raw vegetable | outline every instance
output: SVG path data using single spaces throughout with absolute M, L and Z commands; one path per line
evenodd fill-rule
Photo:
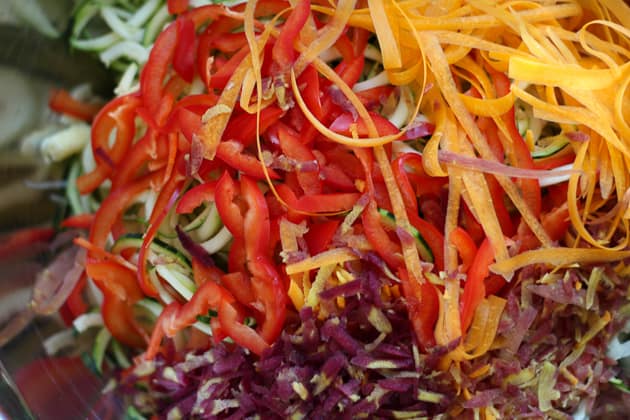
M 117 372 L 120 387 L 130 390 L 140 383 L 149 389 L 134 401 L 140 413 L 183 417 L 203 414 L 245 416 L 261 410 L 271 416 L 474 416 L 488 418 L 512 416 L 563 417 L 577 410 L 580 399 L 591 405 L 600 385 L 615 376 L 604 350 L 626 316 L 615 312 L 627 299 L 628 218 L 627 111 L 628 6 L 615 2 L 518 4 L 477 1 L 445 5 L 388 1 L 290 2 L 266 0 L 228 7 L 171 1 L 161 7 L 177 15 L 136 58 L 139 88 L 126 90 L 94 115 L 88 152 L 94 159 L 77 178 L 77 191 L 98 203 L 86 237 L 74 241 L 86 251 L 85 273 L 104 295 L 101 310 L 104 326 L 91 355 L 94 368 L 107 370 L 108 352 L 124 362 L 124 352 L 106 346 L 110 335 L 136 355 L 134 367 Z M 97 13 L 112 31 L 95 40 L 106 59 L 128 43 L 143 49 L 141 22 L 150 22 L 149 1 L 139 9 L 88 3 L 80 10 L 75 37 Z M 128 84 L 136 67 L 122 77 Z

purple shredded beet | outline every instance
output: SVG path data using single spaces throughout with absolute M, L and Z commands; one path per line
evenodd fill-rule
M 538 284 L 535 280 L 543 275 L 538 268 L 527 268 L 516 277 L 506 292 L 508 304 L 502 318 L 499 336 L 506 344 L 472 361 L 461 361 L 461 371 L 470 373 L 490 365 L 490 374 L 471 377 L 466 375 L 456 378 L 448 371 L 438 369 L 441 358 L 460 344 L 459 338 L 446 346 L 436 346 L 415 360 L 412 350 L 416 344 L 403 299 L 381 300 L 381 287 L 390 283 L 373 257 L 362 260 L 361 271 L 356 264 L 347 266 L 355 279 L 350 286 L 329 289 L 320 296 L 321 304 L 332 312 L 321 318 L 309 307 L 289 316 L 281 337 L 259 358 L 237 346 L 221 343 L 204 353 L 172 354 L 157 357 L 153 363 L 155 369 L 144 378 L 133 374 L 120 381 L 120 387 L 141 412 L 166 418 L 170 410 L 177 408 L 184 418 L 247 418 L 257 414 L 270 419 L 284 419 L 293 415 L 316 419 L 335 418 L 389 418 L 399 413 L 431 418 L 443 415 L 456 405 L 464 408 L 463 418 L 470 417 L 474 408 L 492 405 L 502 417 L 539 418 L 546 416 L 538 408 L 537 386 L 525 387 L 505 383 L 505 379 L 526 369 L 535 369 L 546 360 L 557 366 L 575 349 L 576 331 L 583 336 L 590 328 L 589 320 L 575 315 L 584 310 L 581 292 L 567 288 L 578 276 L 571 272 L 554 283 Z M 579 383 L 570 383 L 559 374 L 556 389 L 562 397 L 553 403 L 559 413 L 573 413 L 581 400 L 592 407 L 600 387 L 616 374 L 614 363 L 604 356 L 606 345 L 614 331 L 611 327 L 590 340 L 578 360 L 566 368 Z M 625 303 L 625 280 L 613 275 L 609 276 L 611 285 L 598 295 L 601 308 L 617 308 Z M 379 334 L 367 318 L 372 307 L 379 308 L 393 328 L 373 345 Z M 346 296 L 345 308 L 339 308 L 333 302 L 337 296 Z M 465 400 L 457 387 L 466 387 L 472 398 Z M 532 302 L 532 306 L 521 307 L 523 295 Z M 592 308 L 590 312 L 602 315 L 599 308 Z M 140 381 L 148 391 L 134 385 Z
M 319 294 L 320 299 L 329 300 L 334 299 L 338 297 L 346 297 L 350 296 L 355 295 L 361 290 L 361 280 L 354 280 L 349 282 L 327 289 L 323 291 Z

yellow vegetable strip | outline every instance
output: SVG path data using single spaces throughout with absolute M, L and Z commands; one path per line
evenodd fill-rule
M 459 98 L 459 94 L 451 77 L 450 72 L 441 48 L 435 36 L 427 34 L 423 34 L 426 53 L 441 91 L 455 115 L 466 132 L 476 149 L 485 160 L 496 160 L 485 139 L 466 108 Z M 540 223 L 532 213 L 514 184 L 509 178 L 502 176 L 495 177 L 499 182 L 521 214 L 525 221 L 543 245 L 547 247 L 551 245 L 551 241 Z M 507 249 L 494 249 L 498 260 L 507 256 Z M 493 248 L 504 242 L 501 234 L 501 238 L 493 238 Z M 496 222 L 486 219 L 485 223 L 489 227 Z M 482 219 L 491 215 L 482 214 Z
M 302 51 L 300 56 L 296 60 L 294 66 L 294 71 L 299 74 L 324 51 L 330 48 L 334 44 L 345 29 L 347 22 L 355 7 L 356 0 L 339 0 L 336 7 L 332 20 L 327 24 L 323 32 L 319 33 L 316 39 Z
M 300 273 L 325 266 L 325 265 L 338 264 L 358 259 L 355 253 L 350 248 L 335 248 L 321 253 L 301 261 L 286 265 L 286 271 L 290 276 L 291 274 Z
M 501 275 L 506 275 L 526 266 L 533 264 L 547 264 L 555 268 L 575 264 L 598 264 L 617 261 L 630 257 L 630 251 L 614 251 L 599 249 L 586 249 L 557 247 L 548 249 L 538 249 L 524 252 L 505 260 L 497 262 L 490 266 L 491 271 Z
M 464 348 L 466 352 L 466 359 L 474 359 L 483 355 L 491 348 L 506 304 L 506 300 L 497 296 L 491 295 L 480 303 L 473 319 L 470 332 L 464 344 Z
M 380 48 L 383 58 L 383 65 L 386 70 L 400 68 L 402 65 L 400 52 L 396 38 L 392 30 L 388 14 L 383 0 L 368 0 L 369 11 L 380 46 Z
M 422 16 L 413 16 L 412 21 L 415 28 L 420 31 L 431 30 L 451 30 L 455 31 L 499 27 L 504 23 L 494 16 L 488 15 L 473 16 L 437 18 Z M 531 23 L 546 21 L 552 17 L 558 19 L 566 18 L 576 16 L 581 13 L 581 9 L 579 5 L 575 4 L 560 4 L 556 5 L 545 6 L 535 9 L 517 12 L 514 14 Z M 351 16 L 348 22 L 349 26 L 357 26 L 374 32 L 374 25 L 369 16 L 356 13 Z M 327 14 L 332 14 L 330 8 L 313 6 L 313 9 Z
M 319 294 L 325 290 L 326 283 L 330 278 L 335 270 L 338 264 L 330 264 L 322 266 L 317 273 L 314 281 L 310 289 L 305 301 L 305 305 L 312 307 L 316 306 L 319 301 Z
M 499 98 L 490 99 L 484 98 L 476 98 L 463 94 L 459 94 L 460 99 L 464 104 L 471 114 L 480 116 L 491 117 L 500 117 L 510 110 L 514 104 L 514 96 L 510 93 Z
M 608 87 L 616 82 L 615 71 L 608 69 L 586 69 L 559 63 L 555 64 L 544 63 L 521 57 L 514 57 L 510 59 L 509 72 L 509 77 L 518 80 L 523 80 L 532 83 L 565 87 L 572 89 L 596 90 Z M 624 72 L 630 69 L 630 63 L 623 66 Z

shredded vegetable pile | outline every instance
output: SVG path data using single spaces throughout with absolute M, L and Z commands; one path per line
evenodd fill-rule
M 139 60 L 139 83 L 83 119 L 91 120 L 91 142 L 73 167 L 74 211 L 61 225 L 85 231 L 73 240 L 80 270 L 65 290 L 63 311 L 79 333 L 100 325 L 90 361 L 96 369 L 117 371 L 117 388 L 130 390 L 133 413 L 174 418 L 233 416 L 320 418 L 326 415 L 413 418 L 442 415 L 492 418 L 514 416 L 567 417 L 578 410 L 589 412 L 600 390 L 619 372 L 606 347 L 624 325 L 628 312 L 630 118 L 630 8 L 622 1 L 301 1 L 260 0 L 228 7 L 220 5 L 193 6 L 187 1 L 168 1 L 167 10 L 174 18 L 157 36 L 145 60 Z M 119 30 L 107 36 L 124 44 Z M 102 18 L 121 18 L 108 8 Z M 160 2 L 146 2 L 153 14 Z

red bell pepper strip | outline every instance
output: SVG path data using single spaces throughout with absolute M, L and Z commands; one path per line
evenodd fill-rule
M 277 66 L 278 73 L 283 74 L 287 72 L 295 60 L 296 54 L 294 47 L 294 43 L 300 36 L 300 32 L 305 24 L 310 14 L 311 8 L 311 4 L 310 0 L 303 0 L 295 3 L 295 6 L 283 25 L 273 47 L 272 54 L 273 61 Z
M 227 302 L 223 302 L 219 311 L 219 320 L 224 331 L 230 337 L 238 344 L 250 350 L 257 355 L 261 355 L 265 349 L 269 347 L 269 341 L 264 339 L 263 330 L 260 334 L 251 328 L 246 326 L 238 320 L 238 313 L 234 306 Z M 279 328 L 282 328 L 281 323 Z
M 360 54 L 355 54 L 355 47 L 351 41 L 346 34 L 342 34 L 337 40 L 334 45 L 335 49 L 340 53 L 344 62 L 351 62 L 355 57 Z
M 171 303 L 163 310 L 158 319 L 145 355 L 148 360 L 153 359 L 158 352 L 163 336 L 172 336 L 181 330 L 191 325 L 197 321 L 197 316 L 207 314 L 209 309 L 217 310 L 222 330 L 239 345 L 249 349 L 256 354 L 260 354 L 269 346 L 254 330 L 241 323 L 238 318 L 243 316 L 234 306 L 234 298 L 223 287 L 211 281 L 202 284 L 190 300 L 182 305 L 177 302 Z
M 524 140 L 516 127 L 514 106 L 506 114 L 502 116 L 502 120 L 507 128 L 513 148 L 513 156 L 508 156 L 514 166 L 527 169 L 533 169 L 534 165 L 531 153 Z M 539 182 L 535 179 L 529 179 L 519 178 L 517 182 L 522 192 L 525 201 L 534 215 L 539 216 L 541 211 L 541 194 Z M 502 96 L 507 95 L 510 91 L 510 82 L 508 78 L 504 73 L 497 71 L 492 71 L 491 75 L 498 96 Z
M 310 110 L 316 117 L 320 121 L 323 117 L 323 113 L 322 109 L 319 73 L 312 65 L 307 66 L 298 79 L 298 86 L 304 86 L 304 88 L 300 89 L 305 103 Z
M 240 236 L 235 236 L 230 247 L 228 257 L 228 272 L 233 273 L 241 273 L 248 276 L 247 267 L 247 258 L 245 246 L 245 242 L 244 237 Z
M 84 313 L 88 311 L 88 306 L 85 300 L 82 295 L 82 293 L 85 288 L 87 281 L 85 273 L 83 273 L 72 291 L 66 300 L 65 305 L 71 314 L 73 319 Z
M 359 137 L 366 137 L 369 135 L 367 127 L 364 121 L 360 118 L 355 119 L 350 113 L 343 113 L 335 119 L 329 128 L 335 132 L 346 135 L 352 135 L 353 127 Z M 376 113 L 370 112 L 370 114 L 380 136 L 392 135 L 398 133 L 400 130 L 384 117 Z
M 449 234 L 449 241 L 457 250 L 462 262 L 462 271 L 467 272 L 473 261 L 477 252 L 477 247 L 469 234 L 462 228 L 458 226 Z
M 177 205 L 176 210 L 177 214 L 188 214 L 193 212 L 198 207 L 204 203 L 213 202 L 215 201 L 215 193 L 217 182 L 213 181 L 200 184 L 192 188 L 184 193 Z
M 487 174 L 486 179 L 492 200 L 494 209 L 498 219 L 504 235 L 510 237 L 515 233 L 515 228 L 505 203 L 505 195 L 502 188 L 494 176 Z
M 439 315 L 439 300 L 435 286 L 427 281 L 421 283 L 409 278 L 407 271 L 402 267 L 398 272 L 402 286 L 407 305 L 408 315 L 413 327 L 419 345 L 422 350 L 426 351 L 435 345 L 434 327 Z
M 309 231 L 303 236 L 307 244 L 310 255 L 316 255 L 326 250 L 329 246 L 341 222 L 339 218 L 319 222 L 315 222 L 309 225 Z
M 222 276 L 220 280 L 221 284 L 229 291 L 230 291 L 237 301 L 244 305 L 248 306 L 255 302 L 255 297 L 251 285 L 250 279 L 242 272 L 230 272 Z
M 244 237 L 243 222 L 243 218 L 241 208 L 235 203 L 238 193 L 236 184 L 227 171 L 225 171 L 217 183 L 215 193 L 215 200 L 217 209 L 222 221 L 229 231 L 236 237 Z
M 242 112 L 232 117 L 227 125 L 223 135 L 223 139 L 237 141 L 246 147 L 252 145 L 256 139 L 256 124 L 257 118 L 256 114 L 251 114 L 246 112 Z M 276 123 L 285 112 L 276 105 L 269 105 L 261 110 L 260 115 L 260 134 L 265 133 L 269 127 Z
M 247 44 L 247 40 L 245 32 L 239 32 L 235 33 L 224 33 L 220 36 L 215 36 L 211 46 L 224 53 L 229 54 L 233 53 L 239 50 Z
M 244 148 L 242 144 L 237 141 L 225 140 L 219 143 L 216 154 L 216 157 L 220 159 L 232 168 L 238 170 L 244 174 L 257 179 L 262 180 L 266 179 L 265 173 L 262 167 L 263 163 L 255 157 L 242 151 Z M 280 179 L 279 175 L 271 168 L 267 168 L 267 173 L 271 179 Z
M 0 236 L 0 259 L 9 258 L 20 252 L 26 250 L 36 243 L 49 241 L 55 235 L 55 229 L 48 227 L 37 227 L 33 228 L 26 228 Z
M 294 132 L 283 124 L 279 123 L 274 126 L 277 130 L 278 137 L 282 151 L 288 158 L 293 159 L 299 164 L 296 170 L 298 181 L 305 195 L 322 194 L 322 184 L 319 174 L 319 165 L 317 165 L 317 160 L 311 149 L 300 141 L 297 133 Z M 301 164 L 309 164 L 315 166 L 314 170 L 305 171 L 301 170 Z
M 77 180 L 77 186 L 80 193 L 84 194 L 94 191 L 113 172 L 114 166 L 118 165 L 126 154 L 131 146 L 135 137 L 135 113 L 140 103 L 140 99 L 132 95 L 127 95 L 116 99 L 101 109 L 94 122 L 91 133 L 91 143 L 97 166 L 93 171 L 82 175 Z M 114 127 L 116 131 L 116 136 L 113 146 L 109 147 L 110 135 Z M 103 152 L 109 158 L 105 161 L 99 159 L 99 151 Z
M 133 306 L 143 295 L 136 282 L 134 273 L 116 263 L 108 261 L 109 262 L 87 262 L 86 267 L 86 273 L 95 283 L 103 293 L 104 299 L 101 309 L 105 325 L 115 338 L 122 343 L 134 347 L 142 347 L 144 343 L 143 334 L 134 321 Z
M 193 275 L 193 279 L 195 283 L 198 287 L 207 281 L 211 281 L 220 285 L 221 279 L 224 274 L 222 270 L 215 266 L 205 264 L 197 258 L 193 257 L 192 259 Z
M 570 221 L 568 208 L 565 204 L 541 215 L 541 223 L 551 240 L 558 241 L 564 237 L 571 223 Z M 520 242 L 520 250 L 524 251 L 537 248 L 541 243 L 522 220 L 518 227 L 516 237 L 517 241 Z
M 472 321 L 476 309 L 486 295 L 485 284 L 485 280 L 489 273 L 489 267 L 494 260 L 494 251 L 489 240 L 486 237 L 480 246 L 468 271 L 461 302 L 461 322 L 462 332 L 466 332 Z
M 496 295 L 507 283 L 505 279 L 501 276 L 493 273 L 489 273 L 491 274 L 485 279 L 485 296 L 487 297 L 491 295 Z
M 83 214 L 79 214 L 70 216 L 65 219 L 61 222 L 61 227 L 66 228 L 91 229 L 90 228 L 94 221 L 94 214 L 90 213 Z
M 88 103 L 83 102 L 72 97 L 68 91 L 61 89 L 53 90 L 53 91 L 49 100 L 49 105 L 50 109 L 58 113 L 70 116 L 90 123 L 102 107 L 100 104 Z
M 568 150 L 556 153 L 551 156 L 534 160 L 533 162 L 534 168 L 538 169 L 542 169 L 546 170 L 555 168 L 560 166 L 569 164 L 574 162 L 575 158 L 574 151 L 570 148 L 564 148 Z
M 356 93 L 357 97 L 358 97 L 363 105 L 369 110 L 373 110 L 378 107 L 385 103 L 388 97 L 392 94 L 394 90 L 393 86 L 379 86 L 357 92 Z
M 372 247 L 383 260 L 387 263 L 389 267 L 395 270 L 404 265 L 404 262 L 400 245 L 392 240 L 383 226 L 381 222 L 381 215 L 379 214 L 377 206 L 373 199 L 366 207 L 362 214 L 362 222 L 365 236 Z
M 362 53 L 353 58 L 351 61 L 343 61 L 339 64 L 335 70 L 340 76 L 343 81 L 350 87 L 353 87 L 359 80 L 364 71 L 365 60 Z
M 148 60 L 144 67 L 140 77 L 141 94 L 145 105 L 151 113 L 156 113 L 159 107 L 160 101 L 163 95 L 163 82 L 168 71 L 174 55 L 177 44 L 178 36 L 178 29 L 177 24 L 173 23 L 160 33 L 156 40 L 152 49 Z
M 194 22 L 190 18 L 183 16 L 176 20 L 177 28 L 177 44 L 175 48 L 173 60 L 173 68 L 182 79 L 188 83 L 192 83 L 195 73 L 196 39 L 195 27 Z
M 276 192 L 278 195 L 286 205 L 286 215 L 287 219 L 293 223 L 299 223 L 305 220 L 306 216 L 301 213 L 296 211 L 297 207 L 297 197 L 293 190 L 289 186 L 285 184 L 280 184 L 276 186 Z
M 350 211 L 362 194 L 357 193 L 332 193 L 330 194 L 316 194 L 304 195 L 298 198 L 294 208 L 299 211 L 311 213 L 334 213 Z
M 284 284 L 270 258 L 269 240 L 270 236 L 270 225 L 269 214 L 265 197 L 253 180 L 245 176 L 241 178 L 241 190 L 243 198 L 247 205 L 247 210 L 244 216 L 245 245 L 247 260 L 247 267 L 252 275 L 252 287 L 255 295 L 265 308 L 264 315 L 264 320 L 259 330 L 260 334 L 267 343 L 273 343 L 277 338 L 282 330 L 286 314 L 287 295 Z
M 167 2 L 167 6 L 169 14 L 181 14 L 187 11 L 189 6 L 189 0 L 168 0 Z
M 160 171 L 145 176 L 136 181 L 125 186 L 111 191 L 109 195 L 102 201 L 100 206 L 95 215 L 95 219 L 99 222 L 93 224 L 90 231 L 89 241 L 97 247 L 104 248 L 106 244 L 107 238 L 114 224 L 120 217 L 122 213 L 131 203 L 135 199 L 137 195 L 149 189 L 151 185 L 161 181 L 163 175 Z
M 234 73 L 244 58 L 250 53 L 248 44 L 231 57 L 227 62 L 220 66 L 216 72 L 212 74 L 209 83 L 209 89 L 224 89 L 228 81 Z

